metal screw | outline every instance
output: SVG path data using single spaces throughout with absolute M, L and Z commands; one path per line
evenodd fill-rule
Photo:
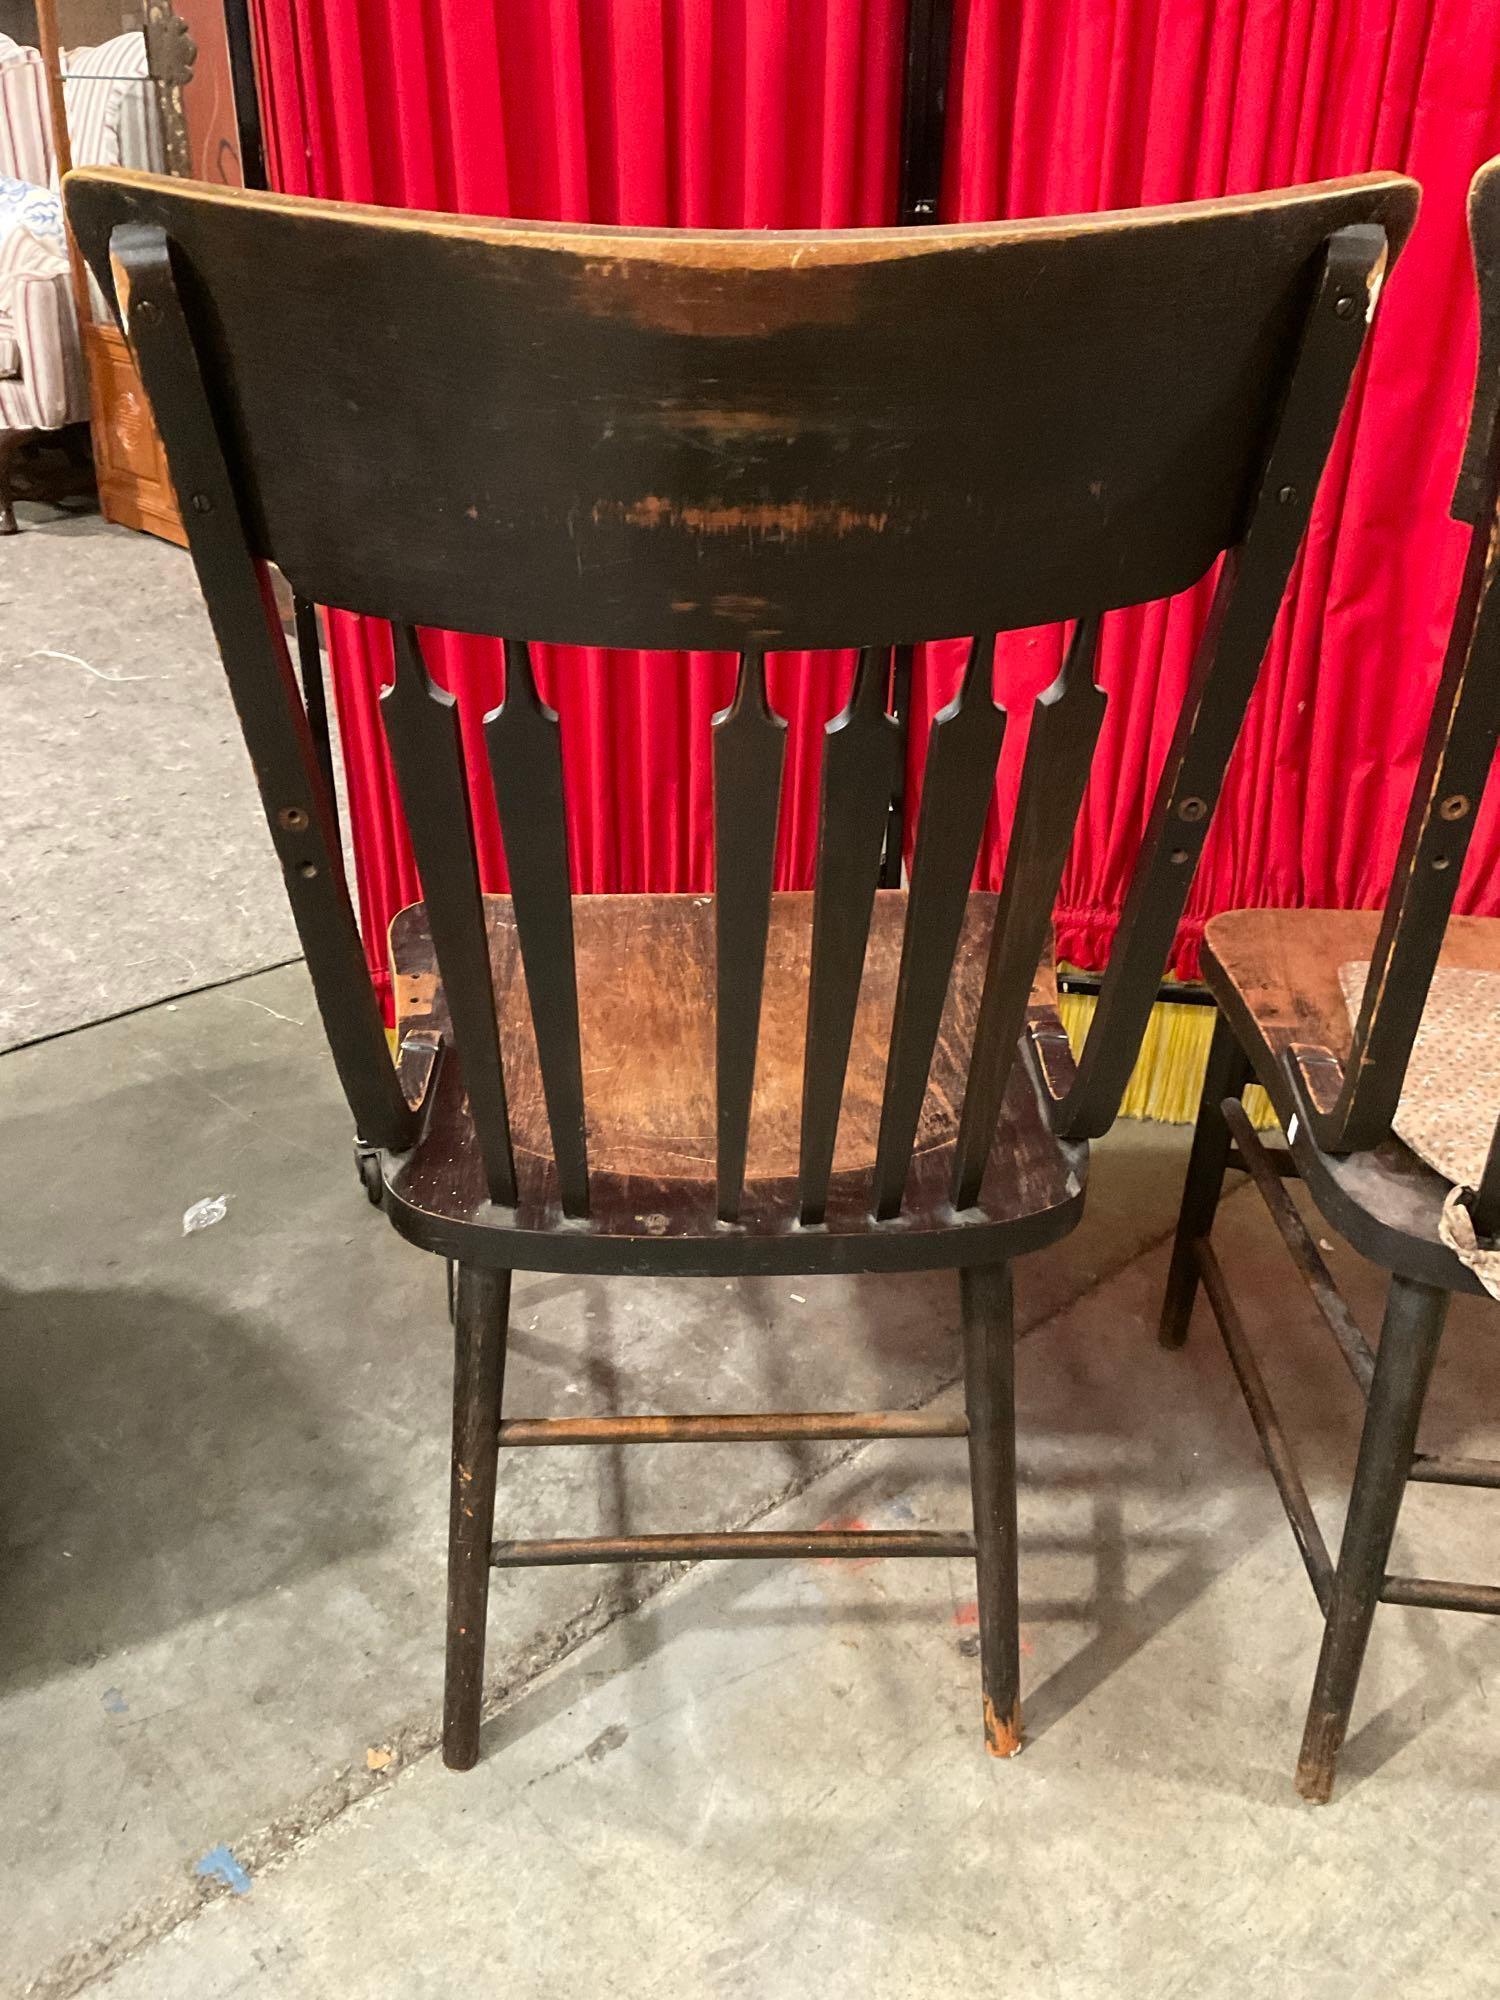
M 1353 316 L 1356 309 L 1356 301 L 1352 296 L 1342 295 L 1336 299 L 1334 309 L 1336 316 L 1342 319 L 1347 319 Z
M 1284 506 L 1292 503 L 1296 497 L 1296 488 L 1291 485 L 1286 485 L 1279 489 L 1277 496 L 1278 503 Z
M 317 864 L 308 860 L 298 864 L 298 874 L 305 879 L 314 879 L 318 872 Z
M 1180 848 L 1172 851 L 1170 858 L 1173 864 L 1179 866 L 1185 865 L 1190 859 L 1189 851 Z
M 278 812 L 278 822 L 282 828 L 291 831 L 302 831 L 308 826 L 309 820 L 307 812 L 299 807 L 285 807 Z
M 1189 796 L 1182 800 L 1178 809 L 1178 816 L 1185 822 L 1198 822 L 1203 820 L 1209 811 L 1206 801 L 1199 797 Z
M 207 494 L 201 493 L 195 493 L 191 498 L 191 505 L 194 511 L 201 515 L 205 515 L 212 511 L 213 502 Z
M 141 324 L 151 326 L 158 323 L 161 316 L 159 306 L 153 301 L 148 299 L 140 302 L 128 316 Z
M 1470 800 L 1462 794 L 1454 794 L 1443 799 L 1439 807 L 1440 815 L 1445 821 L 1455 821 L 1463 818 L 1470 809 Z
M 1431 865 L 1435 872 L 1444 872 L 1451 866 L 1449 857 L 1440 855 L 1434 858 Z

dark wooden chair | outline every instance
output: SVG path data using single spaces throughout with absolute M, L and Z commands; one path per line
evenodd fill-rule
M 1407 1480 L 1500 1487 L 1500 1463 L 1418 1453 L 1418 1427 L 1450 1295 L 1486 1290 L 1439 1230 L 1452 1185 L 1394 1136 L 1392 1127 L 1432 979 L 1439 965 L 1500 972 L 1500 920 L 1449 918 L 1456 888 L 1500 732 L 1500 597 L 1493 591 L 1500 451 L 1500 161 L 1489 162 L 1473 180 L 1469 213 L 1480 295 L 1481 352 L 1469 435 L 1452 513 L 1471 528 L 1469 556 L 1385 912 L 1239 910 L 1208 923 L 1202 960 L 1218 1013 L 1163 1308 L 1161 1341 L 1182 1345 L 1200 1280 L 1226 1345 L 1324 1617 L 1324 1636 L 1297 1771 L 1297 1789 L 1317 1803 L 1329 1798 L 1375 1610 L 1379 1602 L 1500 1613 L 1500 1588 L 1387 1575 L 1387 1560 Z M 1337 1564 L 1332 1562 L 1285 1433 L 1269 1397 L 1210 1236 L 1227 1166 L 1248 1170 L 1368 1405 Z M 1372 1353 L 1282 1181 L 1299 1175 L 1326 1223 L 1391 1277 L 1378 1350 Z M 1500 1236 L 1500 1136 L 1477 1187 L 1463 1197 L 1480 1240 Z M 1288 1143 L 1274 1150 L 1260 1142 L 1239 1100 L 1252 1078 L 1265 1086 Z M 1352 1030 L 1339 967 L 1370 966 Z
M 357 1136 L 368 1187 L 402 1233 L 458 1268 L 445 1757 L 462 1768 L 476 1759 L 490 1565 L 804 1555 L 972 1556 L 977 1561 L 986 1741 L 1000 1755 L 1020 1744 L 1010 1261 L 1070 1229 L 1082 1206 L 1088 1144 L 1117 1109 L 1388 260 L 1411 226 L 1415 186 L 1385 175 L 1218 203 L 1073 221 L 803 235 L 657 233 L 406 216 L 90 171 L 69 180 L 69 213 L 94 271 L 115 290 L 155 410 Z M 708 1274 L 873 1272 L 937 1266 L 961 1273 L 967 1416 L 900 1413 L 500 1418 L 511 1271 Z M 498 1444 L 966 1436 L 975 1515 L 969 1532 L 746 1533 L 491 1542 Z M 714 724 L 717 895 L 570 898 L 559 730 L 531 675 L 530 640 L 738 652 L 738 694 Z M 1095 1026 L 1076 1073 L 1039 964 L 1102 713 L 1091 670 L 1100 613 L 1185 588 L 1228 551 Z M 332 837 L 328 794 L 263 580 L 270 561 L 301 598 L 390 620 L 396 661 L 385 719 L 426 898 L 392 926 L 401 1066 L 392 1066 Z M 772 894 L 783 725 L 766 702 L 767 650 L 862 646 L 850 704 L 827 730 L 815 890 Z M 961 689 L 932 725 L 908 890 L 876 891 L 898 743 L 885 705 L 892 644 L 975 632 Z M 504 637 L 508 695 L 484 727 L 512 893 L 481 897 L 453 702 L 424 672 L 419 625 Z M 996 631 L 1074 619 L 1065 671 L 1036 703 L 1002 892 L 970 894 L 1007 716 L 992 697 Z

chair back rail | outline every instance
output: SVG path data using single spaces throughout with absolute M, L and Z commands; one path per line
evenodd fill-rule
M 1320 1148 L 1333 1154 L 1370 1151 L 1390 1134 L 1488 776 L 1500 741 L 1500 593 L 1496 589 L 1500 518 L 1500 166 L 1500 159 L 1481 168 L 1470 189 L 1469 220 L 1479 294 L 1480 344 L 1470 424 L 1451 512 L 1470 527 L 1470 538 L 1445 654 L 1388 896 L 1345 1064 L 1330 1050 L 1298 1046 L 1287 1051 L 1297 1100 Z M 1500 1146 L 1495 1145 L 1473 1205 L 1476 1227 L 1484 1236 L 1500 1232 Z
M 744 1197 L 785 741 L 766 694 L 765 651 L 842 644 L 862 648 L 850 700 L 825 733 L 794 1220 L 823 1220 L 899 739 L 887 705 L 893 644 L 973 632 L 959 690 L 930 726 L 869 1195 L 875 1219 L 900 1215 L 1008 718 L 992 690 L 995 633 L 1047 620 L 1074 621 L 1065 671 L 1035 705 L 952 1159 L 954 1207 L 978 1198 L 1101 721 L 1092 668 L 1101 612 L 1180 590 L 1223 557 L 1214 606 L 1077 1083 L 1058 1101 L 1040 1063 L 1031 1074 L 1062 1136 L 1090 1136 L 1114 1117 L 1387 264 L 1411 227 L 1416 189 L 1395 175 L 1088 220 L 798 236 L 668 235 L 394 215 L 91 171 L 69 181 L 70 214 L 97 275 L 112 284 L 158 416 L 232 687 L 282 762 L 251 748 L 360 1136 L 397 1151 L 415 1130 L 379 1036 L 346 892 L 337 919 L 304 885 L 334 875 L 334 844 L 322 815 L 289 830 L 282 800 L 326 795 L 259 576 L 274 561 L 302 597 L 391 621 L 397 672 L 382 704 L 490 1201 L 516 1202 L 504 1066 L 455 704 L 426 674 L 417 626 L 490 633 L 507 642 L 507 698 L 484 724 L 563 1217 L 588 1216 L 590 1179 L 560 733 L 534 684 L 528 642 L 732 649 L 740 658 L 734 700 L 713 722 L 718 1219 L 733 1225 Z

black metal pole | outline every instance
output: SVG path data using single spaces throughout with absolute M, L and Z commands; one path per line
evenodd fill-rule
M 264 190 L 268 187 L 253 38 L 248 0 L 224 0 L 224 14 L 243 180 L 247 188 Z
M 947 81 L 952 19 L 952 0 L 910 0 L 907 17 L 898 207 L 898 219 L 903 226 L 935 221 L 938 213 L 945 140 Z M 899 645 L 892 653 L 891 711 L 902 730 L 902 754 L 891 802 L 881 878 L 882 886 L 897 887 L 901 880 L 905 823 L 905 749 L 910 714 L 913 648 Z

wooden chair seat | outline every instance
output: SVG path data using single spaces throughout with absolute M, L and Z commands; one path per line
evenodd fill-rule
M 1371 1151 L 1332 1156 L 1320 1150 L 1294 1120 L 1297 1113 L 1285 1056 L 1292 1047 L 1327 1050 L 1343 1065 L 1351 1054 L 1352 1030 L 1338 971 L 1342 964 L 1373 959 L 1382 912 L 1242 910 L 1217 916 L 1206 926 L 1203 950 L 1204 977 L 1272 1102 L 1308 1190 L 1332 1224 L 1366 1256 L 1388 1270 L 1456 1291 L 1483 1293 L 1479 1281 L 1440 1240 L 1437 1224 L 1451 1184 L 1392 1135 Z M 1439 964 L 1473 970 L 1500 970 L 1500 919 L 1455 917 L 1448 923 Z
M 914 1262 L 914 1238 L 924 1258 L 955 1265 L 984 1257 L 984 1241 L 998 1226 L 1040 1244 L 1070 1228 L 1081 1200 L 1086 1147 L 1054 1138 L 1024 1065 L 1015 1067 L 978 1205 L 957 1215 L 949 1204 L 952 1156 L 997 897 L 971 895 L 921 1116 L 906 1209 L 889 1225 L 872 1221 L 869 1199 L 907 902 L 906 891 L 877 893 L 838 1133 L 826 1228 L 801 1228 L 794 1221 L 813 896 L 794 892 L 773 896 L 742 1225 L 726 1227 L 715 1219 L 714 924 L 710 898 L 684 894 L 579 896 L 573 905 L 593 1206 L 589 1220 L 566 1225 L 574 1267 L 616 1269 L 630 1240 L 650 1242 L 654 1266 L 703 1272 L 742 1265 L 746 1234 L 763 1239 L 760 1267 L 774 1270 L 867 1269 Z M 479 1147 L 455 1069 L 437 1081 L 432 1118 L 392 1183 L 409 1233 L 427 1242 L 461 1228 L 465 1259 L 490 1255 L 508 1267 L 527 1266 L 526 1234 L 550 1232 L 534 1254 L 551 1269 L 560 1253 L 552 1146 L 511 898 L 494 896 L 484 901 L 520 1197 L 514 1217 L 487 1206 Z M 424 904 L 412 904 L 394 918 L 389 937 L 402 1068 L 413 1100 L 425 1085 L 435 1046 L 450 1026 Z M 1063 1046 L 1049 953 L 1032 988 L 1030 1019 L 1054 1053 Z

